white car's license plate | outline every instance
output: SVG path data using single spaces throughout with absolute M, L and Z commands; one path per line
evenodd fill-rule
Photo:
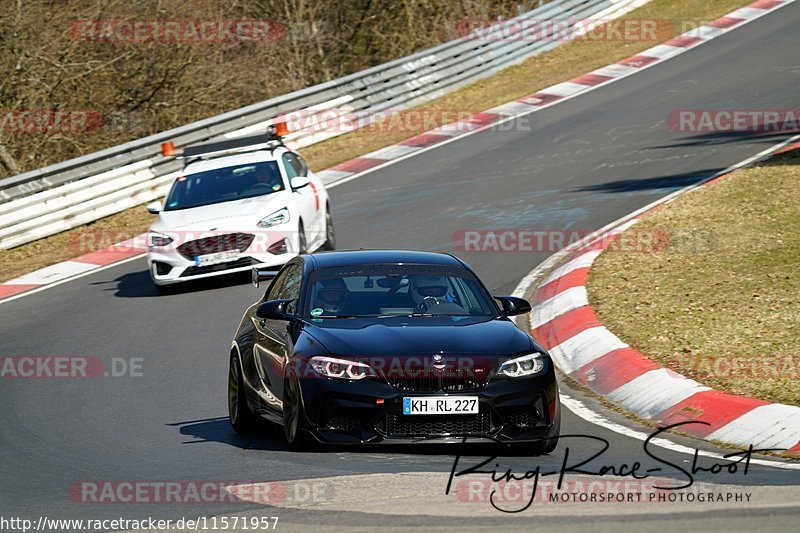
M 475 414 L 479 413 L 478 396 L 459 396 L 455 397 L 439 396 L 424 396 L 422 397 L 403 397 L 403 415 L 410 415 L 441 414 Z
M 233 250 L 231 251 L 224 251 L 205 255 L 195 256 L 195 262 L 196 266 L 206 266 L 218 264 L 238 260 L 241 254 L 240 250 Z

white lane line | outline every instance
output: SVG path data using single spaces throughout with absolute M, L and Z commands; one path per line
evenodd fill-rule
M 650 433 L 645 433 L 611 421 L 586 406 L 580 401 L 570 397 L 562 392 L 560 396 L 561 404 L 579 417 L 592 424 L 602 427 L 611 431 L 637 440 L 644 441 L 650 437 Z M 650 440 L 650 444 L 675 452 L 692 455 L 696 453 L 701 456 L 724 460 L 726 459 L 721 454 L 699 450 L 685 446 L 664 438 L 655 438 Z M 800 470 L 800 464 L 794 463 L 787 463 L 753 458 L 749 461 L 753 464 L 789 470 Z
M 32 285 L 49 284 L 61 280 L 74 277 L 75 275 L 95 270 L 97 265 L 82 262 L 74 260 L 69 260 L 31 272 L 19 277 L 3 282 L 4 285 Z
M 143 253 L 108 265 L 101 266 L 91 270 L 51 283 L 32 289 L 22 293 L 5 298 L 0 300 L 0 305 L 10 302 L 23 297 L 31 295 L 62 284 L 94 274 L 144 257 L 147 254 Z

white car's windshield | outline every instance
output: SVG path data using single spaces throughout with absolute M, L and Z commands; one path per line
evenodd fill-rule
M 201 172 L 179 177 L 174 183 L 166 201 L 165 211 L 184 209 L 264 195 L 284 190 L 283 180 L 276 161 L 266 161 L 217 169 Z

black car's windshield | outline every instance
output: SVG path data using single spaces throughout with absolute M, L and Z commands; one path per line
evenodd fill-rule
M 277 163 L 273 161 L 266 161 L 215 169 L 179 177 L 175 182 L 166 200 L 165 210 L 179 210 L 264 195 L 280 191 L 284 189 L 283 181 Z
M 467 269 L 422 265 L 375 265 L 321 270 L 312 274 L 304 317 L 314 319 L 364 317 L 378 317 L 479 316 L 497 316 L 497 310 L 492 301 L 491 297 L 473 275 Z

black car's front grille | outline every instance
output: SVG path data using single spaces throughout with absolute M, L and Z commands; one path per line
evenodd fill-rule
M 187 277 L 194 276 L 233 269 L 256 265 L 260 263 L 256 259 L 249 257 L 244 257 L 235 261 L 204 266 L 194 266 L 186 268 L 180 277 Z
M 329 418 L 325 426 L 329 428 L 334 430 L 345 431 L 351 431 L 355 429 L 359 426 L 359 420 L 356 418 L 345 416 L 334 416 Z
M 419 370 L 412 370 L 405 374 L 389 373 L 384 375 L 390 385 L 399 392 L 464 392 L 480 390 L 485 385 L 487 372 L 481 369 L 477 371 L 468 369 L 455 370 L 428 368 Z
M 540 415 L 534 411 L 519 411 L 507 415 L 512 424 L 521 429 L 533 428 L 543 421 Z
M 491 419 L 489 412 L 475 414 L 453 415 L 412 415 L 386 414 L 385 431 L 387 437 L 444 436 L 485 435 L 491 432 Z
M 188 241 L 178 246 L 177 251 L 184 257 L 193 261 L 195 256 L 204 255 L 221 252 L 237 250 L 243 252 L 248 249 L 255 237 L 253 234 L 245 233 L 230 233 L 232 234 L 215 235 L 196 240 Z

